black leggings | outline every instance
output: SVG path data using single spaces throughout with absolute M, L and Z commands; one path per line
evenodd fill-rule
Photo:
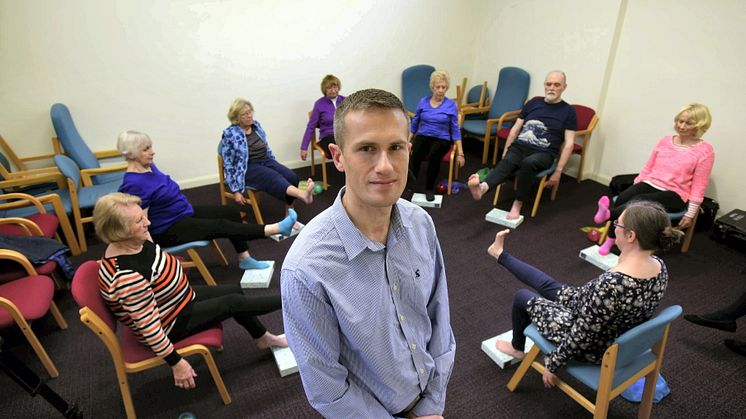
M 330 144 L 336 144 L 335 141 L 335 137 L 332 135 L 320 139 L 317 143 L 317 145 L 321 147 L 324 151 L 326 159 L 331 159 L 331 153 L 329 147 Z
M 245 296 L 239 284 L 235 284 L 224 284 L 213 286 L 201 285 L 192 287 L 196 295 L 195 299 L 179 314 L 169 335 L 170 339 L 175 342 L 214 326 L 225 319 L 233 318 L 243 327 L 247 330 L 254 339 L 261 338 L 266 332 L 265 328 L 256 316 L 266 314 L 281 309 L 281 295 L 261 296 Z
M 240 253 L 248 250 L 247 241 L 261 238 L 265 238 L 264 225 L 252 224 L 243 224 L 239 209 L 227 206 L 194 206 L 194 213 L 191 217 L 187 217 L 177 221 L 163 233 L 157 234 L 152 234 L 153 241 L 164 247 L 169 247 L 194 241 L 209 240 L 220 238 L 226 238 L 230 240 L 236 252 Z
M 416 178 L 419 174 L 420 166 L 423 159 L 427 158 L 428 164 L 426 179 L 426 190 L 433 190 L 439 172 L 441 161 L 444 156 L 454 143 L 449 140 L 440 139 L 428 136 L 417 135 L 413 141 L 413 145 L 412 154 L 410 162 L 410 169 Z
M 658 202 L 664 207 L 666 211 L 671 213 L 680 212 L 686 209 L 687 205 L 676 192 L 669 191 L 665 191 L 657 189 L 644 182 L 640 182 L 632 185 L 621 191 L 612 205 L 610 219 L 612 221 L 618 220 L 622 213 L 629 203 L 642 200 Z M 615 238 L 614 228 L 610 228 L 608 235 L 611 238 Z
M 509 148 L 504 158 L 498 162 L 497 166 L 490 172 L 484 180 L 491 189 L 507 180 L 510 177 L 517 174 L 518 178 L 518 188 L 515 194 L 515 200 L 522 202 L 527 201 L 530 197 L 531 190 L 536 178 L 536 174 L 551 167 L 555 158 L 550 152 L 539 151 L 514 143 Z

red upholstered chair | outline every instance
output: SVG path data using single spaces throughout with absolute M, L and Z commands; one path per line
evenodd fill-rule
M 76 256 L 81 253 L 78 241 L 74 234 L 62 200 L 57 194 L 51 194 L 39 196 L 33 196 L 22 193 L 0 194 L 0 218 L 15 217 L 25 218 L 33 222 L 41 229 L 43 237 L 54 238 L 62 242 L 56 231 L 60 228 L 65 239 L 65 244 L 70 248 L 72 255 Z M 9 226 L 4 227 L 0 226 L 0 234 L 21 234 L 17 227 Z M 50 208 L 52 212 L 47 211 Z
M 578 169 L 577 180 L 579 183 L 582 179 L 585 157 L 591 137 L 591 135 L 597 124 L 599 119 L 595 111 L 591 108 L 581 105 L 574 104 L 573 107 L 575 108 L 577 120 L 577 127 L 574 147 L 572 153 L 580 155 L 580 159 Z M 579 138 L 582 138 L 582 143 L 577 142 Z
M 23 218 L 0 218 L 0 234 L 18 236 L 43 237 L 52 238 L 48 236 L 49 230 L 45 232 L 35 223 L 29 219 Z M 16 263 L 8 261 L 2 261 L 0 265 L 0 284 L 26 276 L 27 272 L 24 268 Z M 40 275 L 46 275 L 53 279 L 60 288 L 62 284 L 56 274 L 57 262 L 51 260 L 43 264 L 35 266 L 36 273 Z M 46 214 L 36 214 L 40 216 L 51 216 L 54 220 L 49 220 L 49 224 L 56 224 L 56 217 Z M 53 229 L 52 231 L 52 237 L 54 236 Z
M 118 338 L 116 334 L 118 323 L 101 296 L 98 285 L 98 276 L 99 264 L 95 261 L 86 261 L 79 267 L 74 276 L 71 289 L 73 297 L 80 307 L 80 320 L 100 338 L 109 351 L 113 361 L 127 417 L 132 419 L 136 416 L 126 374 L 140 372 L 166 363 L 138 341 L 130 328 L 123 326 Z M 228 405 L 232 402 L 208 347 L 222 348 L 223 332 L 221 327 L 214 327 L 174 343 L 177 352 L 183 357 L 198 354 L 202 355 L 207 365 L 224 404 Z
M 17 324 L 44 366 L 52 378 L 58 377 L 59 373 L 51 359 L 31 329 L 29 322 L 42 318 L 49 310 L 62 330 L 66 329 L 67 325 L 59 310 L 53 301 L 54 291 L 54 284 L 49 277 L 37 274 L 30 262 L 20 253 L 7 249 L 0 249 L 0 259 L 14 261 L 21 265 L 27 273 L 25 277 L 0 285 L 0 329 L 13 324 Z

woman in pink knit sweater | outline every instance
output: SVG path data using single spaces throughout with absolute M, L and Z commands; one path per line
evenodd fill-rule
M 628 175 L 616 176 L 611 182 L 612 191 L 619 191 L 617 198 L 612 202 L 607 195 L 599 199 L 597 212 L 594 218 L 595 223 L 601 224 L 610 219 L 616 220 L 630 201 L 645 200 L 660 202 L 668 212 L 686 212 L 679 222 L 678 227 L 682 229 L 690 227 L 693 219 L 702 203 L 715 157 L 714 149 L 710 144 L 701 138 L 711 125 L 711 117 L 708 107 L 702 104 L 692 103 L 680 110 L 674 118 L 676 135 L 663 137 L 656 146 L 642 171 L 634 179 L 634 183 L 619 192 L 620 179 Z M 605 255 L 609 253 L 616 239 L 611 230 L 607 239 L 599 249 L 600 254 Z

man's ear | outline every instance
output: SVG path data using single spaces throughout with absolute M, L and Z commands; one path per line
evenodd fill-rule
M 332 155 L 332 160 L 335 166 L 339 172 L 344 172 L 344 167 L 343 158 L 342 154 L 341 149 L 336 143 L 329 144 L 329 149 Z

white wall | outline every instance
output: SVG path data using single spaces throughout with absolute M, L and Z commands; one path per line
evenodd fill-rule
M 746 2 L 735 0 L 700 1 L 690 0 L 564 0 L 380 1 L 376 2 L 329 0 L 310 2 L 261 1 L 101 1 L 0 0 L 0 132 L 22 156 L 50 152 L 49 138 L 53 135 L 48 113 L 50 104 L 60 101 L 68 104 L 80 131 L 94 150 L 113 148 L 117 133 L 128 128 L 143 130 L 153 136 L 160 166 L 184 186 L 216 182 L 215 149 L 221 130 L 229 123 L 224 116 L 232 99 L 240 95 L 254 102 L 257 117 L 267 129 L 273 149 L 280 160 L 292 167 L 299 165 L 298 148 L 309 107 L 320 94 L 317 83 L 329 71 L 342 79 L 344 94 L 369 86 L 400 92 L 401 69 L 424 62 L 450 71 L 454 83 L 468 75 L 470 87 L 486 79 L 493 90 L 499 68 L 510 65 L 522 67 L 532 75 L 530 96 L 542 93 L 541 81 L 548 70 L 560 67 L 568 73 L 567 101 L 597 108 L 602 121 L 594 134 L 586 170 L 588 176 L 604 183 L 615 174 L 639 171 L 658 138 L 671 132 L 672 116 L 682 105 L 695 100 L 709 105 L 715 121 L 706 136 L 718 153 L 708 195 L 719 199 L 724 210 L 746 206 L 742 141 L 735 127 L 745 114 L 738 92 L 744 91 L 746 55 L 742 43 L 745 38 Z M 573 173 L 577 159 L 572 159 L 568 171 Z
M 324 0 L 311 2 L 255 1 L 56 1 L 0 1 L 0 52 L 4 60 L 0 70 L 0 132 L 20 156 L 51 152 L 49 139 L 53 134 L 48 107 L 58 101 L 68 105 L 79 130 L 93 150 L 114 149 L 117 133 L 129 128 L 148 132 L 154 141 L 159 166 L 184 186 L 217 181 L 216 148 L 222 129 L 229 124 L 225 115 L 233 98 L 240 96 L 251 100 L 256 110 L 255 118 L 266 127 L 272 149 L 280 160 L 292 167 L 300 163 L 298 150 L 310 107 L 321 94 L 318 83 L 325 74 L 333 73 L 342 80 L 343 94 L 367 87 L 377 87 L 400 93 L 401 69 L 414 64 L 428 63 L 451 72 L 456 80 L 471 68 L 470 50 L 451 27 L 465 28 L 472 10 L 447 1 L 356 1 Z

